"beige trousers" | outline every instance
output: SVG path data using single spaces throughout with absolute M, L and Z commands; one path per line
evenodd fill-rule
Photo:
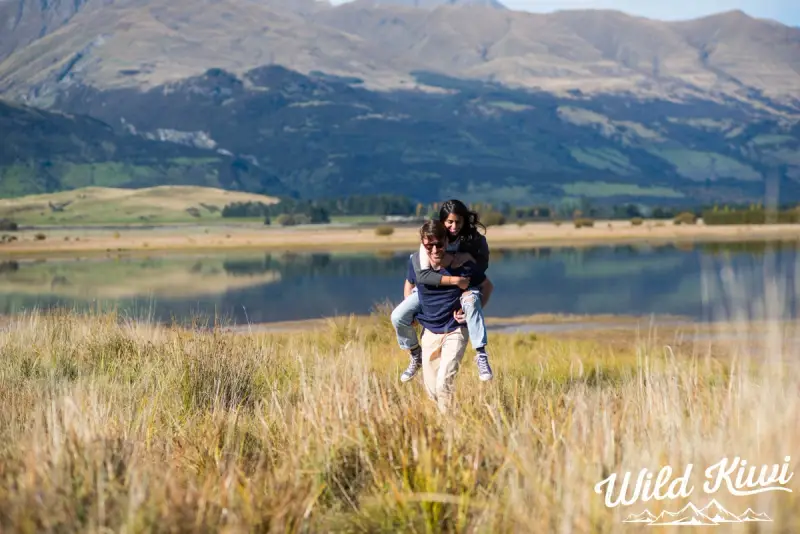
M 425 330 L 421 338 L 423 381 L 428 396 L 438 404 L 438 408 L 443 413 L 447 413 L 451 405 L 454 388 L 453 384 L 467 345 L 467 327 L 463 327 L 446 334 L 436 334 Z

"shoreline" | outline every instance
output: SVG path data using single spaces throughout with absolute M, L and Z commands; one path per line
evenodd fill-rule
M 192 227 L 167 225 L 145 230 L 134 228 L 113 231 L 88 227 L 79 229 L 27 229 L 7 233 L 17 237 L 17 241 L 0 244 L 0 258 L 16 259 L 86 255 L 145 254 L 179 252 L 241 252 L 267 249 L 271 252 L 366 252 L 414 250 L 418 242 L 417 226 L 396 226 L 391 236 L 377 236 L 374 228 L 333 226 L 277 228 L 243 224 L 239 226 L 196 225 Z M 800 225 L 792 224 L 757 225 L 722 225 L 718 226 L 659 224 L 651 220 L 635 227 L 628 221 L 596 221 L 594 227 L 576 229 L 573 224 L 535 223 L 489 227 L 485 233 L 491 249 L 510 249 L 544 247 L 584 247 L 623 244 L 652 243 L 656 244 L 778 240 L 783 241 L 800 241 Z M 37 240 L 36 234 L 44 234 L 46 238 Z

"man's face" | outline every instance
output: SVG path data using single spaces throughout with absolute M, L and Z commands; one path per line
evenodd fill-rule
M 445 251 L 445 247 L 447 244 L 446 239 L 440 240 L 434 237 L 429 237 L 427 236 L 423 238 L 422 242 L 428 253 L 430 258 L 434 262 L 439 263 L 443 258 Z

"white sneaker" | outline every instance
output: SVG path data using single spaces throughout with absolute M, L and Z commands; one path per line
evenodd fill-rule
M 407 382 L 413 379 L 414 377 L 422 367 L 422 361 L 421 356 L 416 356 L 412 354 L 410 357 L 410 361 L 409 365 L 406 370 L 402 373 L 400 378 L 401 382 Z
M 477 367 L 478 365 L 479 379 L 482 381 L 487 381 L 493 379 L 493 373 L 488 361 L 488 355 L 484 352 L 479 352 L 475 359 Z

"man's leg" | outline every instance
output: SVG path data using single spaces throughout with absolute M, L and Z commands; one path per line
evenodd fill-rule
M 422 347 L 422 360 L 423 382 L 427 394 L 432 400 L 437 401 L 437 378 L 441 362 L 442 343 L 444 339 L 444 336 L 425 330 L 422 335 L 421 343 Z
M 461 299 L 461 303 L 465 316 L 471 344 L 476 353 L 476 362 L 479 372 L 479 379 L 483 381 L 491 380 L 494 377 L 488 361 L 488 355 L 486 351 L 487 339 L 487 333 L 480 298 L 480 291 L 476 289 L 472 289 L 462 295 Z
M 408 367 L 401 375 L 401 381 L 406 382 L 412 379 L 416 374 L 421 366 L 421 351 L 416 332 L 412 325 L 415 316 L 420 310 L 420 305 L 416 287 L 409 296 L 394 309 L 391 315 L 391 320 L 396 332 L 398 343 L 402 349 L 410 351 L 410 362 Z
M 444 336 L 440 351 L 440 363 L 437 371 L 436 382 L 436 398 L 440 412 L 447 413 L 451 407 L 454 388 L 454 382 L 467 346 L 466 333 L 464 327 L 459 329 Z

